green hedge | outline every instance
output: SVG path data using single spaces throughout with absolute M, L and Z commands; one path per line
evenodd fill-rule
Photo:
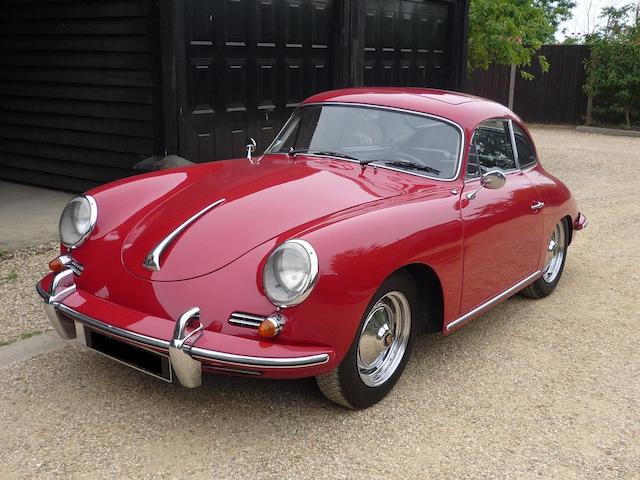
M 631 128 L 634 123 L 640 122 L 640 41 L 631 39 L 620 39 L 600 38 L 592 41 L 591 46 L 591 57 L 587 64 L 587 82 L 585 86 L 585 92 L 594 98 L 593 119 L 603 123 L 623 124 L 627 128 Z

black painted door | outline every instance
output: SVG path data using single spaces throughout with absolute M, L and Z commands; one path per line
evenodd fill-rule
M 334 84 L 335 16 L 333 0 L 187 0 L 183 4 L 184 47 L 185 51 L 183 75 L 177 76 L 186 84 L 179 86 L 180 154 L 191 161 L 200 162 L 241 156 L 245 154 L 246 138 L 255 137 L 259 152 L 266 148 L 291 112 L 303 99 L 314 93 L 332 88 Z
M 450 85 L 451 47 L 451 18 L 452 3 L 423 0 L 366 0 L 364 27 L 365 32 L 364 53 L 364 85 L 369 86 L 423 86 L 445 88 Z

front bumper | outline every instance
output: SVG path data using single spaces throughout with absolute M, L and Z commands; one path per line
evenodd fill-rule
M 576 231 L 584 230 L 588 225 L 588 221 L 585 216 L 581 213 L 579 212 L 573 224 L 573 230 Z
M 109 302 L 77 289 L 75 283 L 75 274 L 67 269 L 54 276 L 48 289 L 43 286 L 43 280 L 35 288 L 44 301 L 46 314 L 53 327 L 62 338 L 71 340 L 76 338 L 85 343 L 79 332 L 89 329 L 122 342 L 169 357 L 172 370 L 182 385 L 192 388 L 200 385 L 203 371 L 208 371 L 242 375 L 262 375 L 275 378 L 297 378 L 317 375 L 326 371 L 326 364 L 336 356 L 332 350 L 322 347 L 285 345 L 237 337 L 204 330 L 200 322 L 197 308 L 190 309 L 176 321 L 151 316 Z

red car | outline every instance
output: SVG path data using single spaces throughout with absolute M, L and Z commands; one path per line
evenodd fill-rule
M 186 387 L 200 386 L 203 372 L 275 378 L 316 377 L 320 390 L 331 400 L 351 408 L 365 408 L 384 398 L 401 375 L 419 331 L 450 333 L 517 291 L 535 299 L 549 295 L 559 282 L 573 234 L 587 225 L 567 187 L 543 169 L 528 130 L 517 116 L 497 103 L 458 93 L 414 88 L 369 88 L 332 91 L 313 96 L 299 106 L 263 156 L 251 157 L 256 142 L 249 144 L 248 157 L 150 173 L 104 185 L 71 200 L 60 218 L 61 256 L 50 263 L 51 272 L 37 284 L 51 322 L 62 338 L 76 338 L 94 350 L 170 383 L 175 376 Z

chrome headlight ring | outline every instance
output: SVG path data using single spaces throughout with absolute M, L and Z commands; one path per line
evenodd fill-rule
M 293 239 L 285 242 L 279 246 L 271 253 L 266 262 L 263 271 L 263 288 L 266 295 L 275 306 L 284 308 L 300 304 L 310 295 L 318 279 L 319 267 L 318 257 L 313 247 L 308 242 L 298 239 Z
M 80 195 L 71 199 L 62 212 L 59 222 L 59 235 L 61 243 L 69 249 L 75 249 L 84 243 L 95 227 L 97 220 L 97 204 L 94 198 L 90 195 Z

